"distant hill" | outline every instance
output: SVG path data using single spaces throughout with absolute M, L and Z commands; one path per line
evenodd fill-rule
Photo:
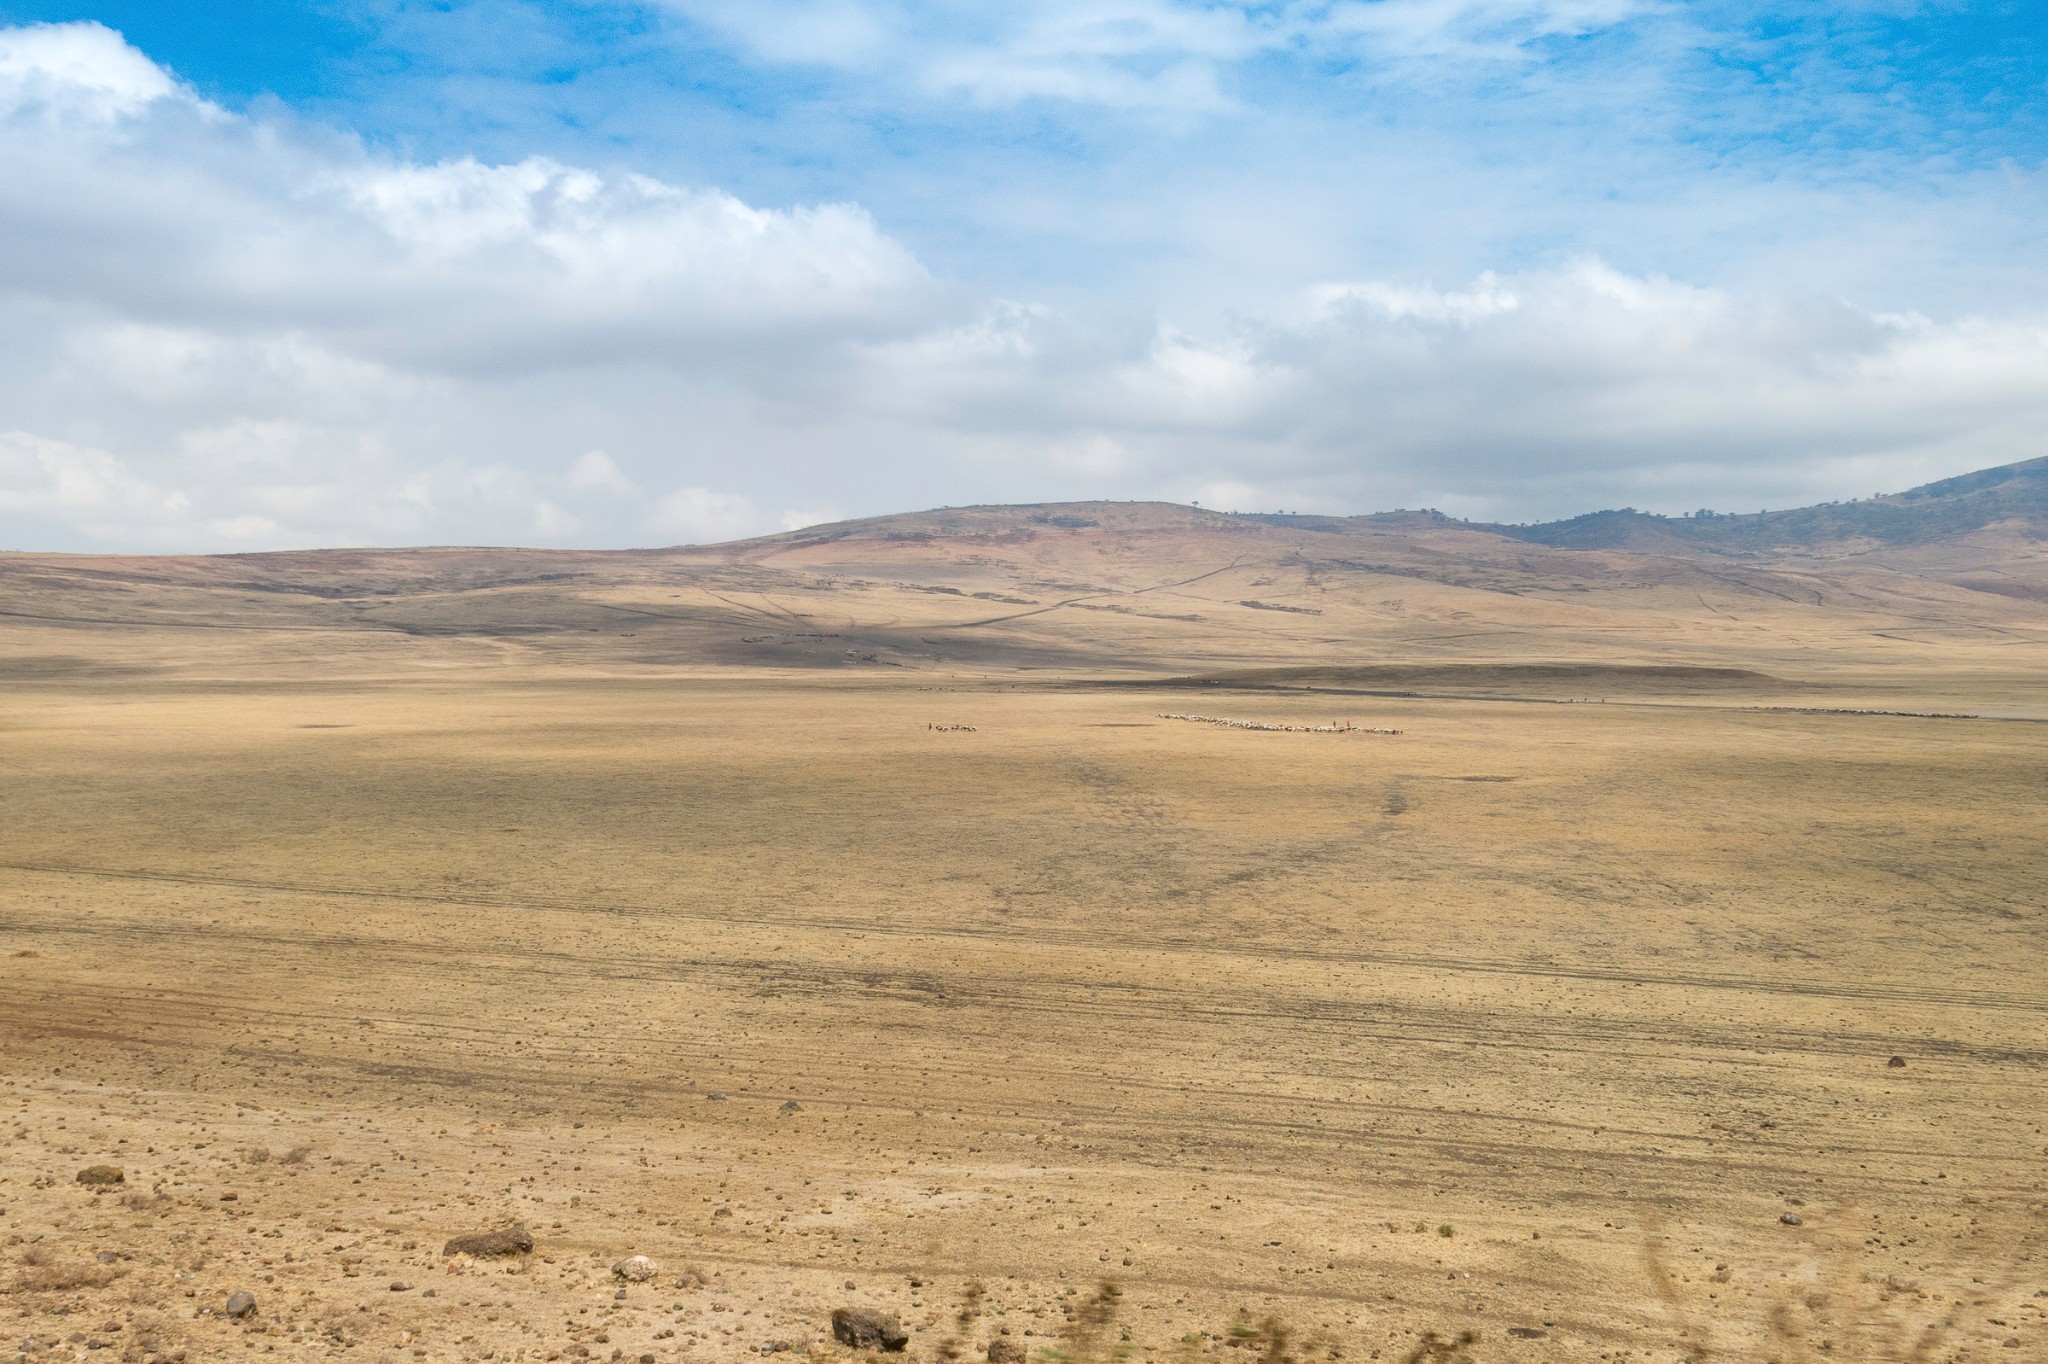
M 1624 549 L 1641 553 L 1666 553 L 1688 549 L 1725 552 L 1820 551 L 1859 547 L 1903 547 L 1956 538 L 2001 523 L 2017 523 L 2039 537 L 2048 538 L 2048 457 L 1953 477 L 1899 493 L 1864 500 L 1750 514 L 1667 517 L 1627 509 L 1597 511 L 1562 521 L 1529 525 L 1484 524 L 1483 529 L 1526 542 L 1573 549 Z
M 1725 685 L 1713 668 L 1742 670 L 1741 688 L 1786 686 L 1819 658 L 1912 663 L 1980 650 L 1987 666 L 2011 670 L 2048 654 L 2048 460 L 2035 460 L 1865 501 L 1754 515 L 1669 518 L 1617 510 L 1536 526 L 1482 526 L 1428 511 L 1340 517 L 1230 513 L 1165 503 L 1107 502 L 944 508 L 843 522 L 726 544 L 608 552 L 503 548 L 350 549 L 206 557 L 0 554 L 0 677 L 38 686 L 173 667 L 218 677 L 464 667 L 610 668 L 652 676 L 678 668 L 982 670 L 1218 679 L 1281 668 L 1289 685 L 1395 691 L 1481 686 L 1558 695 L 1663 694 L 1676 666 L 1686 689 Z

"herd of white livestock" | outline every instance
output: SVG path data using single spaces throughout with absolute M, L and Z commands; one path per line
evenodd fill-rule
M 1219 727 L 1259 731 L 1322 733 L 1357 733 L 1391 735 L 1401 733 L 1397 729 L 1359 726 L 1340 721 L 1322 725 L 1302 725 L 1178 713 L 1161 713 L 1157 718 L 1207 724 Z

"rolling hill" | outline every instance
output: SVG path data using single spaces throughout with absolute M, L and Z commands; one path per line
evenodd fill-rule
M 481 548 L 355 549 L 216 556 L 0 555 L 4 665 L 13 676 L 64 675 L 68 670 L 165 666 L 164 634 L 206 633 L 208 648 L 177 650 L 183 668 L 409 669 L 511 663 L 665 670 L 679 667 L 1043 669 L 1176 675 L 1245 668 L 1467 661 L 1748 667 L 1771 673 L 1841 666 L 1916 666 L 1934 649 L 1980 651 L 1988 668 L 2016 665 L 2048 641 L 2048 461 L 2035 460 L 1868 501 L 1746 516 L 1667 518 L 1617 510 L 1540 526 L 1477 525 L 1423 511 L 1340 517 L 1232 514 L 1162 503 L 1086 503 L 950 508 L 850 521 L 721 545 L 609 552 Z

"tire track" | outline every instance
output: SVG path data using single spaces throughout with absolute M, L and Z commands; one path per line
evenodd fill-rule
M 1006 926 L 947 923 L 895 924 L 875 919 L 800 913 L 772 915 L 535 896 L 441 895 L 404 890 L 7 860 L 0 870 L 86 879 L 125 880 L 310 896 L 446 906 L 651 918 L 718 925 L 855 933 L 901 939 L 1017 942 L 1043 947 L 1116 948 L 1174 955 L 1209 955 L 1485 975 L 1630 984 L 1783 996 L 2048 1014 L 2048 998 L 2003 991 L 1815 982 L 1690 972 L 1648 971 L 1399 951 L 1319 948 L 1278 944 L 1210 941 L 1154 934 L 1136 948 L 1128 933 L 1063 925 Z

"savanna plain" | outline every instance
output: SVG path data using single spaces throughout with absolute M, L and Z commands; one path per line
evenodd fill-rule
M 895 1316 L 917 1361 L 2048 1360 L 2048 877 L 2048 592 L 2039 541 L 1993 528 L 1940 547 L 1721 556 L 1543 546 L 1416 518 L 1324 525 L 1094 505 L 901 517 L 722 548 L 619 554 L 411 550 L 179 560 L 0 555 L 0 1358 L 718 1361 L 785 1353 L 851 1360 L 834 1309 Z M 445 1251 L 451 1239 L 519 1226 L 531 1249 Z

